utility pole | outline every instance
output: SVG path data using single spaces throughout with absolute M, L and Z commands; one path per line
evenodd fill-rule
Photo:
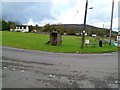
M 112 8 L 111 19 L 110 31 L 109 38 L 109 45 L 111 45 L 111 43 L 112 31 L 113 19 L 114 6 L 114 0 L 113 0 L 112 4 Z
M 86 24 L 87 13 L 88 5 L 88 0 L 86 0 L 85 13 L 84 20 L 84 24 L 82 37 L 82 41 L 81 48 L 85 48 L 84 47 L 85 36 Z
M 103 28 L 104 30 L 104 26 L 105 26 L 103 23 Z

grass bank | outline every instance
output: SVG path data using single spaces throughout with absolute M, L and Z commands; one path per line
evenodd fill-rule
M 62 41 L 63 41 L 61 46 L 57 46 L 45 45 L 45 44 L 49 39 L 49 35 L 45 34 L 32 33 L 28 33 L 12 32 L 2 31 L 2 42 L 0 42 L 1 45 L 6 46 L 21 48 L 28 49 L 37 50 L 46 51 L 57 52 L 72 53 L 76 52 L 85 53 L 98 53 L 109 52 L 118 51 L 118 48 L 116 47 L 110 46 L 107 44 L 103 44 L 103 47 L 99 47 L 98 44 L 98 42 L 97 45 L 95 47 L 91 46 L 90 47 L 86 47 L 83 49 L 80 48 L 81 44 L 81 37 L 77 36 L 62 36 Z M 94 43 L 96 43 L 95 40 L 95 38 L 85 38 L 90 40 Z

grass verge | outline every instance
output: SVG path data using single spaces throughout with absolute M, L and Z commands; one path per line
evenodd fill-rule
M 88 39 L 97 44 L 94 48 L 94 46 L 86 47 L 86 45 L 84 49 L 82 49 L 80 48 L 81 44 L 81 37 L 77 36 L 62 36 L 62 41 L 63 41 L 61 46 L 57 46 L 45 45 L 46 42 L 49 41 L 49 35 L 45 34 L 31 33 L 24 33 L 16 32 L 1 31 L 0 33 L 2 32 L 2 42 L 0 42 L 1 45 L 6 46 L 14 47 L 19 48 L 29 49 L 36 50 L 46 51 L 57 52 L 72 53 L 78 52 L 83 53 L 100 53 L 111 52 L 118 51 L 118 47 L 109 46 L 108 44 L 103 44 L 103 47 L 99 47 L 97 42 L 95 42 L 95 38 L 85 38 Z

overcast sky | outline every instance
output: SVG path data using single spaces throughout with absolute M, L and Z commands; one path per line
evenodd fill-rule
M 41 26 L 49 23 L 50 24 L 55 24 L 59 23 L 64 24 L 83 24 L 84 20 L 85 4 L 86 0 L 24 0 L 24 2 L 21 0 L 2 0 L 2 19 L 6 20 L 7 21 L 17 21 L 21 22 L 21 24 L 35 25 L 37 24 Z M 93 9 L 88 9 L 87 20 L 87 24 L 99 27 L 103 27 L 103 23 L 105 28 L 109 28 L 110 26 L 111 13 L 112 5 L 112 0 L 88 0 L 89 3 L 88 8 L 93 7 Z M 115 0 L 114 14 L 113 25 L 113 30 L 118 30 L 118 3 L 120 0 Z

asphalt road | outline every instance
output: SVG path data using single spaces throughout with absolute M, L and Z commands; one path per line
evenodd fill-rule
M 97 54 L 73 54 L 67 53 L 69 54 L 62 53 L 58 53 L 46 52 L 31 50 L 20 49 L 7 47 L 2 47 L 2 87 L 5 88 L 118 88 L 118 55 L 117 53 Z

